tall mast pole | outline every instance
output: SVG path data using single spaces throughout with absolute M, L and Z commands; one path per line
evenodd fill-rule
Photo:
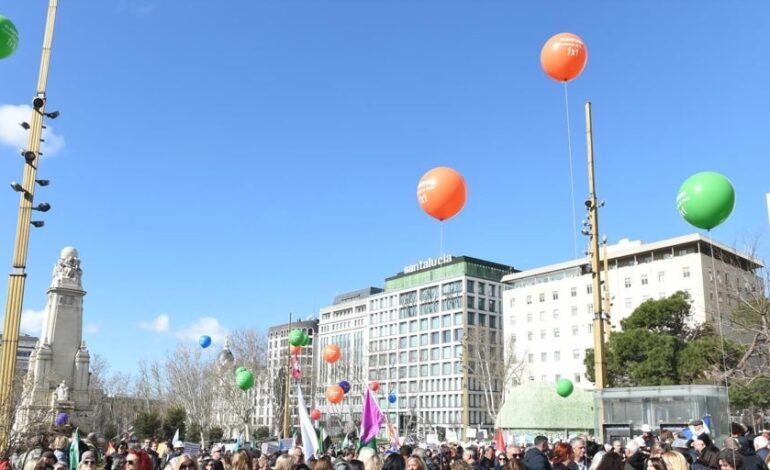
M 284 438 L 289 438 L 290 426 L 290 416 L 291 416 L 289 407 L 290 403 L 289 397 L 290 393 L 291 360 L 291 345 L 288 340 L 288 336 L 291 331 L 292 317 L 291 313 L 289 313 L 288 322 L 288 328 L 286 337 L 287 339 L 287 363 L 285 387 L 286 391 L 284 399 L 284 423 L 283 430 Z
M 593 325 L 595 372 L 595 386 L 598 391 L 606 387 L 606 365 L 604 337 L 604 321 L 602 309 L 601 282 L 601 271 L 599 245 L 598 206 L 595 184 L 592 127 L 591 103 L 587 102 L 585 106 L 589 191 L 589 195 L 586 204 L 589 214 L 591 263 L 593 283 L 593 296 L 594 316 Z
M 37 171 L 40 160 L 40 149 L 46 100 L 46 89 L 58 0 L 49 0 L 38 80 L 31 119 L 27 147 L 24 151 L 25 161 L 13 256 L 12 270 L 9 277 L 7 297 L 5 308 L 3 333 L 0 354 L 0 426 L 0 450 L 6 450 L 12 424 L 12 414 L 15 410 L 12 402 L 17 352 L 26 276 L 26 266 L 29 240 L 33 198 L 35 189 Z

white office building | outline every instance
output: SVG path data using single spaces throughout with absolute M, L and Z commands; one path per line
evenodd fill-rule
M 441 437 L 463 439 L 479 430 L 492 431 L 493 421 L 486 411 L 484 396 L 484 383 L 490 383 L 477 375 L 473 366 L 474 354 L 464 354 L 465 337 L 475 338 L 470 348 L 484 349 L 492 366 L 503 360 L 501 309 L 503 276 L 516 272 L 513 267 L 464 256 L 454 257 L 446 255 L 404 267 L 403 271 L 385 281 L 384 292 L 370 296 L 368 300 L 368 380 L 380 382 L 379 403 L 391 422 L 397 425 L 401 435 L 436 433 Z M 491 393 L 502 395 L 503 384 L 498 380 L 492 380 Z M 390 393 L 396 394 L 396 403 L 390 403 L 387 398 Z
M 619 329 L 621 320 L 628 317 L 643 301 L 667 297 L 678 291 L 686 291 L 692 300 L 694 322 L 717 322 L 718 307 L 723 316 L 737 306 L 741 300 L 762 292 L 762 281 L 756 272 L 761 266 L 759 261 L 717 242 L 712 242 L 698 233 L 652 243 L 625 240 L 607 247 L 608 273 L 604 279 L 603 296 L 611 298 L 610 319 L 612 329 Z M 526 363 L 524 380 L 553 381 L 566 377 L 582 388 L 593 388 L 585 376 L 584 358 L 586 349 L 593 347 L 593 324 L 594 310 L 589 259 L 579 259 L 511 274 L 504 277 L 503 310 L 506 347 L 514 347 L 516 356 Z

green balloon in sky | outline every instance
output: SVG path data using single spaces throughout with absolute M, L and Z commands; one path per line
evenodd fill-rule
M 735 193 L 732 183 L 724 176 L 718 173 L 708 171 L 694 174 L 683 183 L 679 190 L 677 198 L 677 207 L 680 214 L 687 222 L 696 227 L 709 230 L 724 222 L 730 216 L 735 204 Z
M 0 60 L 9 56 L 15 51 L 18 44 L 18 33 L 14 24 L 7 18 L 1 15 L 0 16 Z
M 310 345 L 311 338 L 310 337 L 307 333 L 303 332 L 303 337 L 302 346 L 306 346 Z
M 569 396 L 573 391 L 574 387 L 572 382 L 567 379 L 563 378 L 558 380 L 556 387 L 557 394 L 565 398 Z
M 250 370 L 246 369 L 239 372 L 236 376 L 236 383 L 239 388 L 244 391 L 250 389 L 254 384 L 254 378 L 253 374 Z
M 304 332 L 300 329 L 294 329 L 289 333 L 288 338 L 290 345 L 295 346 L 302 346 L 304 341 Z

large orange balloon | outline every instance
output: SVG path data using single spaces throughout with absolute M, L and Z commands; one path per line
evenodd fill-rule
M 546 74 L 556 81 L 565 82 L 572 80 L 581 74 L 587 62 L 587 49 L 584 43 L 580 37 L 571 33 L 560 33 L 551 37 L 544 45 L 541 52 L 541 64 Z
M 466 202 L 467 190 L 463 176 L 453 169 L 446 167 L 438 167 L 429 171 L 420 179 L 417 189 L 417 198 L 423 210 L 433 217 L 441 221 L 448 219 L 460 212 Z
M 343 400 L 344 396 L 344 391 L 339 385 L 335 384 L 328 387 L 325 393 L 326 398 L 330 403 L 334 404 L 338 404 Z
M 328 362 L 333 364 L 340 358 L 341 354 L 340 348 L 335 344 L 328 344 L 323 350 L 323 356 L 324 360 Z
M 300 354 L 301 350 L 301 347 L 299 346 L 290 346 L 290 352 L 292 355 L 296 355 Z

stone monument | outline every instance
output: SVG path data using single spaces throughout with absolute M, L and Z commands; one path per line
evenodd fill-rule
M 44 316 L 42 334 L 30 358 L 29 376 L 25 386 L 21 417 L 17 424 L 24 427 L 28 421 L 45 414 L 53 417 L 62 412 L 66 412 L 72 425 L 90 429 L 93 409 L 89 392 L 89 370 L 90 356 L 82 337 L 83 311 L 83 298 L 86 294 L 81 285 L 82 272 L 78 253 L 75 248 L 67 247 L 62 250 L 54 267 L 51 285 L 47 290 L 48 300 Z

